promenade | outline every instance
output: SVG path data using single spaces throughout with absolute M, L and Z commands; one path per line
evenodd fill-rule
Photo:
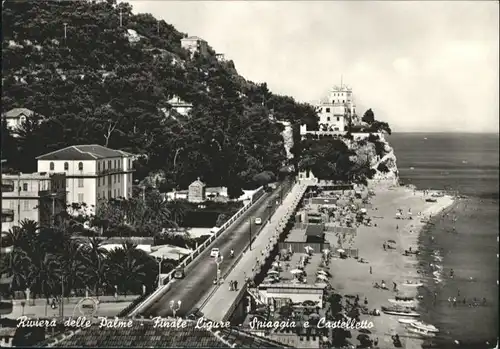
M 201 309 L 205 317 L 214 321 L 222 321 L 226 320 L 227 314 L 232 312 L 242 292 L 244 292 L 244 286 L 246 277 L 252 277 L 257 272 L 256 263 L 262 265 L 269 254 L 268 246 L 272 246 L 278 242 L 278 234 L 293 212 L 293 210 L 300 201 L 307 187 L 304 185 L 296 184 L 284 199 L 282 204 L 276 211 L 269 222 L 265 225 L 260 233 L 252 243 L 252 248 L 245 251 L 240 260 L 224 279 L 224 284 L 217 288 Z M 237 281 L 238 285 L 238 291 L 229 291 L 229 280 Z

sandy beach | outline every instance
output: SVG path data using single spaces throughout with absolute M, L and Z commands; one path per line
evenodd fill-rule
M 392 304 L 387 301 L 397 295 L 406 296 L 417 296 L 417 287 L 410 287 L 401 285 L 407 281 L 417 282 L 422 279 L 417 272 L 417 259 L 415 255 L 403 256 L 404 251 L 410 248 L 414 250 L 418 249 L 418 238 L 422 228 L 427 223 L 421 221 L 422 217 L 426 219 L 438 213 L 453 203 L 453 198 L 449 196 L 438 197 L 436 202 L 426 202 L 424 193 L 405 187 L 381 188 L 373 188 L 375 196 L 371 198 L 372 209 L 368 209 L 368 214 L 376 225 L 371 227 L 362 225 L 358 227 L 356 237 L 348 244 L 341 247 L 359 248 L 359 257 L 369 261 L 365 264 L 351 258 L 342 260 L 338 259 L 332 261 L 330 268 L 333 277 L 331 284 L 336 291 L 342 295 L 359 295 L 362 302 L 367 297 L 369 309 L 377 309 Z M 421 348 L 424 339 L 410 335 L 398 321 L 398 317 L 382 313 L 381 316 L 373 316 L 361 315 L 361 320 L 373 321 L 374 326 L 371 330 L 372 339 L 378 338 L 378 348 L 389 348 L 394 347 L 390 336 L 397 333 L 400 337 L 404 348 Z M 388 240 L 396 240 L 395 248 L 384 251 L 383 244 Z M 389 290 L 377 289 L 373 287 L 375 282 L 380 283 L 384 280 Z M 332 236 L 329 239 L 332 246 L 338 247 L 337 238 Z M 356 338 L 358 333 L 352 331 L 352 343 L 357 344 Z M 403 212 L 402 219 L 397 219 L 396 214 L 400 208 Z M 393 283 L 397 284 L 398 292 L 393 292 Z M 408 219 L 410 211 L 413 219 Z

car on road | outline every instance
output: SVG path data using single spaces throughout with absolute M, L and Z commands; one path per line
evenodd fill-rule
M 262 219 L 258 217 L 256 218 L 255 219 L 255 224 L 257 225 L 261 225 L 262 223 Z
M 185 277 L 185 273 L 184 268 L 180 267 L 177 267 L 175 270 L 174 274 L 174 278 L 179 279 L 181 279 Z
M 217 258 L 219 256 L 220 252 L 219 248 L 212 248 L 210 255 L 212 257 Z

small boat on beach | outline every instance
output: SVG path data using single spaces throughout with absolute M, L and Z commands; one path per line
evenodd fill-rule
M 440 330 L 433 325 L 424 323 L 425 322 L 419 321 L 413 321 L 415 322 L 411 322 L 410 325 L 412 327 L 419 328 L 427 331 L 430 332 L 438 333 L 439 331 Z
M 400 316 L 415 317 L 420 317 L 420 314 L 416 313 L 415 311 L 409 310 L 386 310 L 382 309 L 382 310 L 385 314 L 392 315 Z
M 413 323 L 408 326 L 406 326 L 406 330 L 409 332 L 420 335 L 426 337 L 435 337 L 436 334 L 433 332 L 426 330 L 422 328 L 416 327 L 411 326 Z
M 398 319 L 398 321 L 399 323 L 407 325 L 417 321 L 419 321 L 415 319 L 411 319 L 402 318 Z
M 418 301 L 413 297 L 399 297 L 397 296 L 393 299 L 388 299 L 389 302 L 395 304 L 403 306 L 415 306 Z
M 415 283 L 411 282 L 407 282 L 402 284 L 403 286 L 412 287 L 419 287 L 423 286 L 423 283 L 419 282 L 417 283 L 416 281 Z

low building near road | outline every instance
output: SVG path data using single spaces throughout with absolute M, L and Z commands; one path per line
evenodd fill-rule
M 201 181 L 199 177 L 198 179 L 190 184 L 188 190 L 188 201 L 193 203 L 197 203 L 204 202 L 206 199 L 206 184 Z

